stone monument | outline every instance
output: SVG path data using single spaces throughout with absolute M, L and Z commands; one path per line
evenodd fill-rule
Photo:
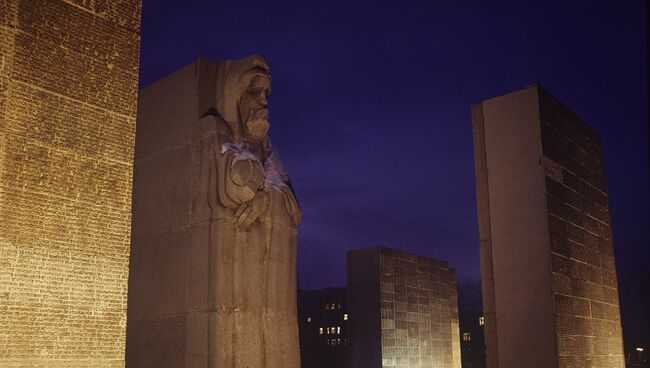
M 0 367 L 124 367 L 131 214 L 131 198 L 139 58 L 141 0 L 78 1 L 60 0 L 1 0 L 0 5 Z
M 386 247 L 374 247 L 349 251 L 347 255 L 349 330 L 349 368 L 387 368 L 408 367 L 431 368 L 461 368 L 456 272 L 447 262 Z
M 622 336 L 616 275 L 601 137 L 592 128 L 559 101 L 537 84 L 525 89 L 482 101 L 472 107 L 478 212 L 480 236 L 487 368 L 548 368 L 581 367 L 624 368 Z
M 296 314 L 296 256 L 297 228 L 301 213 L 285 170 L 267 135 L 269 127 L 267 101 L 271 88 L 270 70 L 259 55 L 216 63 L 202 59 L 143 89 L 139 101 L 136 140 L 132 258 L 130 272 L 127 335 L 127 367 L 187 367 L 296 368 L 300 366 Z

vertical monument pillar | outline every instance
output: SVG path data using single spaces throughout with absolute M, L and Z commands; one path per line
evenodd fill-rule
M 0 9 L 0 367 L 123 367 L 124 361 L 128 267 L 130 242 L 131 190 L 138 75 L 141 1 L 137 0 L 105 1 L 28 0 L 1 0 Z
M 296 258 L 297 226 L 301 215 L 287 175 L 266 133 L 269 128 L 267 101 L 270 91 L 270 71 L 264 60 L 257 55 L 248 58 L 217 63 L 201 59 L 143 89 L 139 98 L 134 182 L 132 258 L 130 271 L 126 361 L 128 367 L 295 368 L 300 367 L 296 308 Z
M 447 262 L 400 251 L 392 248 L 378 247 L 348 251 L 348 278 L 349 332 L 350 353 L 348 361 L 351 368 L 386 368 L 409 367 L 434 368 L 461 368 L 456 273 Z
M 474 137 L 476 177 L 487 354 L 488 368 L 624 367 L 620 314 L 601 139 L 587 124 L 539 86 L 535 86 L 484 101 L 472 107 Z

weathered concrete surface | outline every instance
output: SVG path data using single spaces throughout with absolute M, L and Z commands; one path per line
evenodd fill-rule
M 402 366 L 428 368 L 460 368 L 460 336 L 458 320 L 457 291 L 455 270 L 445 262 L 384 247 L 348 251 L 348 273 L 349 341 L 350 345 L 349 364 L 350 368 L 389 368 Z
M 484 101 L 472 107 L 474 135 L 485 323 L 488 368 L 543 367 L 623 367 L 622 338 L 616 279 L 600 138 L 591 128 L 540 87 L 535 86 Z
M 0 367 L 123 367 L 124 357 L 131 210 L 131 192 L 139 55 L 141 2 L 136 0 L 78 1 L 51 0 L 1 0 L 0 5 Z
M 296 313 L 296 240 L 300 211 L 280 162 L 267 137 L 266 101 L 270 88 L 269 69 L 260 57 L 251 57 L 246 59 L 216 63 L 201 59 L 142 90 L 139 99 L 134 187 L 133 237 L 127 333 L 127 367 L 300 367 Z

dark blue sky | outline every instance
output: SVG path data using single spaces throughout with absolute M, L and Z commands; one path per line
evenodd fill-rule
M 143 9 L 140 77 L 142 87 L 189 63 L 201 55 L 215 60 L 238 58 L 257 53 L 266 58 L 273 72 L 273 92 L 270 99 L 272 139 L 285 161 L 305 215 L 299 230 L 299 279 L 304 289 L 345 285 L 345 253 L 348 249 L 385 245 L 449 261 L 457 269 L 460 282 L 480 276 L 470 109 L 472 103 L 539 82 L 603 135 L 615 248 L 624 309 L 641 310 L 633 301 L 641 269 L 650 269 L 649 243 L 647 87 L 644 1 L 396 1 L 175 1 L 145 0 Z

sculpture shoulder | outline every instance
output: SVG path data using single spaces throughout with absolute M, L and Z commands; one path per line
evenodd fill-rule
M 220 144 L 235 140 L 230 127 L 226 121 L 218 115 L 213 114 L 209 114 L 202 117 L 197 120 L 193 129 L 193 140 L 200 139 L 209 136 L 216 135 L 219 139 Z

